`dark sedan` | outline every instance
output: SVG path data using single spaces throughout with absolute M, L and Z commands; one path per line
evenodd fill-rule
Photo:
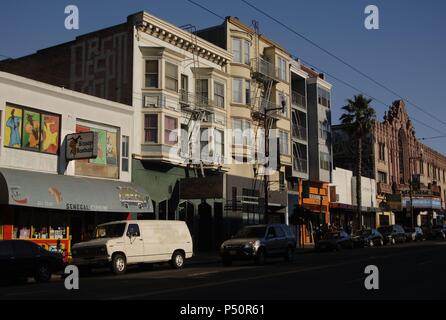
M 51 278 L 52 274 L 62 271 L 64 264 L 62 255 L 59 253 L 47 251 L 38 245 L 30 241 L 18 240 L 5 240 L 0 242 L 0 278 L 5 279 L 14 279 L 28 277 L 33 277 L 38 282 L 48 282 Z
M 317 241 L 315 245 L 315 250 L 318 251 L 336 250 L 338 251 L 342 248 L 354 249 L 354 245 L 352 240 L 350 236 L 344 231 L 337 232 L 330 232 L 324 235 L 321 240 Z
M 355 234 L 352 238 L 353 244 L 354 242 L 355 247 L 361 247 L 359 248 L 366 247 L 380 246 L 384 245 L 384 240 L 382 235 L 378 230 L 371 228 L 373 229 L 369 229 L 361 230 L 355 233 Z

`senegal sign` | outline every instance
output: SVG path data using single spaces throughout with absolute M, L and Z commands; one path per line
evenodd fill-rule
M 92 159 L 97 158 L 98 148 L 98 134 L 94 132 L 84 132 L 82 133 L 70 134 L 66 136 L 66 160 Z

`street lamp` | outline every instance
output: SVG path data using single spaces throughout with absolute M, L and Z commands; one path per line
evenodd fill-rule
M 411 166 L 412 160 L 422 160 L 423 158 L 423 151 L 422 147 L 418 157 L 409 157 L 409 171 L 410 175 L 409 184 L 410 190 L 409 188 L 410 203 L 411 223 L 411 227 L 414 228 L 414 221 L 413 202 L 413 176 Z

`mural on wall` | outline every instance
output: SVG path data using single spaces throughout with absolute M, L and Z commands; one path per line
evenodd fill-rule
M 23 118 L 23 126 L 22 147 L 27 149 L 38 150 L 40 149 L 40 114 L 36 112 L 25 110 Z
M 41 151 L 46 153 L 57 154 L 59 147 L 59 135 L 60 121 L 59 117 L 51 115 L 45 115 L 45 113 L 42 117 L 41 132 L 41 141 L 42 139 L 41 147 Z
M 5 146 L 16 148 L 21 148 L 21 143 L 22 109 L 14 107 L 6 106 L 5 112 L 6 112 L 5 116 L 6 122 L 5 127 L 4 125 L 5 131 L 4 137 L 5 141 Z
M 100 165 L 106 165 L 107 163 L 106 159 L 107 139 L 107 133 L 106 131 L 101 129 L 91 128 L 91 132 L 96 132 L 98 135 L 98 155 L 96 159 L 90 159 L 90 163 L 92 163 Z
M 76 127 L 76 133 L 89 132 L 96 132 L 98 135 L 98 155 L 96 159 L 78 160 L 75 161 L 75 171 L 77 175 L 101 177 L 119 179 L 119 173 L 118 159 L 119 149 L 119 143 L 118 139 L 119 135 L 119 129 L 102 125 L 90 123 L 79 123 Z
M 106 161 L 108 165 L 116 165 L 118 164 L 117 153 L 117 137 L 116 133 L 108 132 L 107 131 L 106 144 Z
M 11 104 L 6 106 L 5 111 L 5 120 L 4 145 L 8 147 L 43 152 L 41 153 L 57 154 L 59 149 L 60 139 L 60 115 L 52 114 Z

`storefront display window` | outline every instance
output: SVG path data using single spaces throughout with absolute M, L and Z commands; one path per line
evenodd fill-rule
M 14 218 L 13 232 L 12 237 L 14 239 L 48 239 L 55 240 L 68 238 L 67 225 L 67 219 L 66 214 L 62 213 L 53 212 L 46 210 L 35 208 L 20 208 Z

